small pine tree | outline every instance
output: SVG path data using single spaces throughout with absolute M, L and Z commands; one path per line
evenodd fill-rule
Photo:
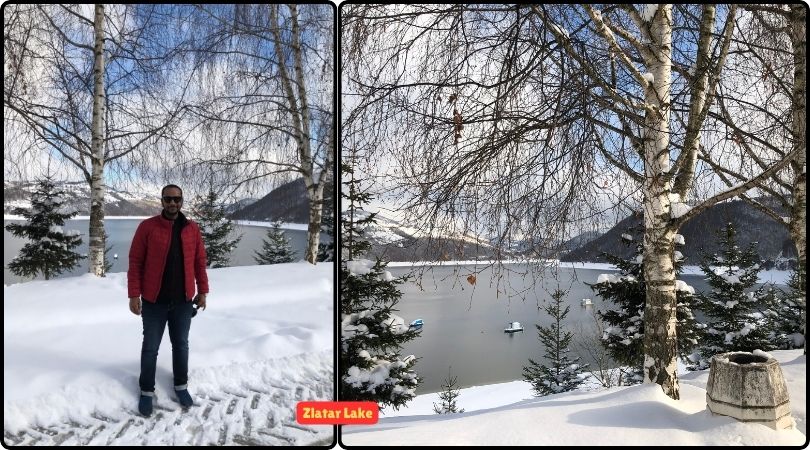
M 267 238 L 263 240 L 261 252 L 254 250 L 255 255 L 254 260 L 260 265 L 286 263 L 295 261 L 295 255 L 290 246 L 289 241 L 281 230 L 280 223 L 276 222 L 267 231 Z
M 375 401 L 382 407 L 389 406 L 397 409 L 415 396 L 415 389 L 419 382 L 416 374 L 412 369 L 417 359 L 410 355 L 403 358 L 400 354 L 402 345 L 418 336 L 420 332 L 408 327 L 394 309 L 402 294 L 397 287 L 405 279 L 396 279 L 386 270 L 386 264 L 378 259 L 374 262 L 360 258 L 369 245 L 362 237 L 361 224 L 372 222 L 374 215 L 365 215 L 361 205 L 370 199 L 369 195 L 361 191 L 349 165 L 345 163 L 341 166 L 344 174 L 353 175 L 346 184 L 349 194 L 341 193 L 348 201 L 347 221 L 340 223 L 344 231 L 341 246 L 343 254 L 340 264 L 339 289 L 340 309 L 342 314 L 339 365 L 340 376 L 339 399 L 354 401 Z
M 225 206 L 218 201 L 218 195 L 211 189 L 205 197 L 197 197 L 192 213 L 200 228 L 207 255 L 207 266 L 213 268 L 227 267 L 230 254 L 241 240 L 242 234 L 233 239 L 228 238 L 234 233 L 234 223 L 226 217 Z
M 544 356 L 550 362 L 550 367 L 529 359 L 529 365 L 523 368 L 523 378 L 531 384 L 536 396 L 542 396 L 574 390 L 584 381 L 582 377 L 583 371 L 587 366 L 577 364 L 580 358 L 569 359 L 568 355 L 573 333 L 569 331 L 563 331 L 562 323 L 569 311 L 570 306 L 561 307 L 566 292 L 557 289 L 552 294 L 552 302 L 544 308 L 554 321 L 548 328 L 535 325 L 538 333 L 538 338 L 544 347 L 546 352 Z
M 26 218 L 26 223 L 12 223 L 4 227 L 15 236 L 29 240 L 7 266 L 17 276 L 35 278 L 40 272 L 46 280 L 76 267 L 83 256 L 74 251 L 82 242 L 79 232 L 75 230 L 65 233 L 62 229 L 66 220 L 76 215 L 76 212 L 68 213 L 64 212 L 63 191 L 56 186 L 50 176 L 39 180 L 31 199 L 31 209 L 15 208 L 11 213 Z
M 438 414 L 463 413 L 465 409 L 457 407 L 456 400 L 460 394 L 460 390 L 456 386 L 457 377 L 453 377 L 451 374 L 451 367 L 448 368 L 448 376 L 444 381 L 446 382 L 441 386 L 445 389 L 438 394 L 441 402 L 438 406 L 435 402 L 433 405 L 434 412 Z
M 804 319 L 806 312 L 806 289 L 799 266 L 791 274 L 788 283 L 788 290 L 780 293 L 777 297 L 778 302 L 775 306 L 771 315 L 772 327 L 776 334 L 776 341 L 779 348 L 786 349 L 803 348 L 805 343 Z
M 109 273 L 112 269 L 115 262 L 110 260 L 110 256 L 112 251 L 113 245 L 112 244 L 105 246 L 104 259 L 104 274 Z M 109 241 L 109 237 L 105 228 L 104 233 L 104 241 L 105 243 Z
M 703 255 L 700 266 L 711 288 L 708 292 L 699 294 L 700 308 L 707 317 L 707 327 L 700 352 L 702 357 L 701 366 L 707 367 L 712 355 L 733 351 L 772 350 L 774 346 L 769 310 L 775 304 L 775 292 L 770 286 L 764 285 L 754 289 L 760 268 L 754 242 L 745 250 L 740 249 L 736 243 L 736 232 L 732 224 L 728 224 L 718 232 L 722 250 L 720 254 Z
M 629 246 L 635 245 L 634 256 L 627 260 L 608 254 L 603 254 L 608 261 L 619 269 L 619 274 L 602 274 L 591 288 L 604 300 L 612 302 L 617 308 L 605 311 L 597 311 L 598 316 L 607 325 L 602 337 L 602 342 L 611 357 L 629 371 L 625 380 L 627 384 L 639 383 L 643 381 L 643 342 L 644 326 L 643 321 L 646 298 L 646 285 L 644 277 L 643 248 L 642 242 L 633 237 L 632 233 L 639 235 L 639 230 L 631 229 L 621 237 L 623 243 Z M 697 323 L 692 310 L 696 302 L 693 288 L 681 280 L 676 280 L 676 318 L 678 322 L 677 335 L 678 356 L 685 359 L 694 358 L 690 353 L 697 345 L 699 340 L 701 325 Z M 677 250 L 674 255 L 676 276 L 682 270 L 683 257 Z M 676 245 L 685 245 L 681 236 L 676 239 Z

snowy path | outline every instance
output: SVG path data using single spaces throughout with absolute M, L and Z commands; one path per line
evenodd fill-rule
M 307 445 L 333 442 L 333 426 L 304 427 L 294 422 L 295 406 L 299 400 L 332 400 L 334 396 L 334 335 L 333 266 L 293 263 L 263 266 L 242 266 L 208 270 L 211 289 L 207 309 L 194 318 L 189 335 L 189 390 L 197 405 L 182 412 L 173 393 L 172 345 L 166 331 L 157 357 L 155 410 L 149 419 L 137 413 L 143 321 L 128 310 L 126 273 L 112 273 L 103 278 L 88 275 L 15 284 L 4 288 L 4 422 L 3 437 L 7 445 Z
M 157 391 L 152 417 L 144 418 L 138 412 L 135 398 L 130 408 L 111 412 L 95 411 L 85 417 L 62 417 L 47 426 L 38 425 L 12 433 L 4 430 L 5 442 L 12 445 L 271 445 L 327 445 L 332 442 L 333 426 L 303 426 L 295 422 L 295 406 L 298 401 L 333 399 L 333 372 L 330 359 L 316 369 L 310 368 L 303 379 L 297 365 L 280 364 L 272 360 L 259 369 L 254 362 L 249 368 L 263 370 L 266 374 L 272 368 L 273 380 L 264 383 L 248 382 L 235 386 L 232 378 L 215 389 L 207 382 L 204 389 L 197 389 L 195 393 L 195 405 L 186 411 L 177 404 L 172 393 Z M 242 371 L 234 367 L 227 366 L 216 369 L 223 372 Z

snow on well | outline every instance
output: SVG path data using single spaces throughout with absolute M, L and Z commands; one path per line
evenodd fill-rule
M 767 352 L 763 351 L 759 349 L 756 349 L 751 353 L 756 356 L 761 356 L 769 359 L 773 359 L 773 355 Z
M 711 414 L 706 408 L 706 386 L 709 370 L 679 373 L 681 400 L 673 400 L 666 396 L 657 384 L 647 384 L 590 391 L 581 390 L 534 398 L 529 383 L 521 381 L 461 389 L 456 405 L 467 411 L 457 414 L 433 414 L 432 405 L 441 403 L 437 393 L 420 395 L 397 411 L 385 410 L 377 424 L 369 426 L 343 426 L 342 441 L 346 446 L 361 445 L 580 445 L 584 446 L 653 445 L 781 445 L 800 446 L 806 442 L 806 358 L 800 350 L 770 352 L 779 362 L 786 380 L 790 397 L 791 414 L 797 424 L 795 429 L 777 431 L 760 424 L 739 422 L 729 417 Z
M 4 287 L 4 431 L 14 433 L 36 427 L 66 427 L 72 422 L 88 426 L 94 414 L 121 421 L 113 431 L 113 423 L 106 423 L 115 444 L 187 445 L 217 441 L 222 425 L 229 427 L 228 440 L 244 425 L 243 413 L 260 415 L 253 418 L 253 433 L 265 426 L 270 409 L 278 422 L 289 422 L 294 414 L 296 389 L 301 386 L 305 393 L 323 378 L 323 386 L 329 393 L 333 384 L 333 334 L 334 330 L 333 265 L 300 263 L 208 269 L 210 289 L 206 308 L 193 318 L 190 331 L 189 390 L 198 404 L 176 418 L 191 421 L 185 426 L 167 426 L 159 432 L 146 434 L 144 429 L 159 411 L 174 420 L 173 413 L 157 409 L 150 420 L 137 415 L 142 334 L 142 319 L 128 310 L 126 273 L 109 273 L 103 278 L 87 275 L 54 280 L 22 283 Z M 171 344 L 166 330 L 159 350 L 156 383 L 156 404 L 169 409 L 177 407 L 173 392 Z M 289 404 L 273 405 L 270 394 L 255 395 L 263 391 L 284 393 L 281 388 L 289 388 Z M 331 436 L 332 426 L 324 426 L 313 432 L 301 432 L 309 442 Z M 232 399 L 240 401 L 238 414 L 222 412 Z M 131 417 L 136 421 L 120 436 L 114 436 Z M 214 405 L 209 418 L 200 416 L 207 405 Z M 73 428 L 77 434 L 86 432 L 81 428 Z M 217 404 L 212 398 L 226 399 Z

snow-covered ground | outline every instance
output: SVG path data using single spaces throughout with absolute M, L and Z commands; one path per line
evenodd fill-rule
M 795 428 L 776 431 L 764 425 L 739 422 L 731 418 L 712 414 L 706 408 L 706 386 L 708 371 L 690 372 L 679 375 L 681 399 L 676 401 L 666 396 L 658 385 L 648 384 L 591 391 L 583 390 L 535 398 L 528 383 L 521 381 L 462 389 L 456 405 L 465 409 L 465 413 L 440 415 L 433 413 L 433 403 L 439 403 L 438 393 L 418 396 L 398 411 L 385 411 L 377 425 L 343 426 L 341 441 L 344 446 L 365 445 L 375 446 L 390 445 L 404 446 L 443 445 L 579 445 L 587 446 L 623 445 L 769 445 L 806 446 L 806 357 L 800 350 L 770 352 L 779 362 L 787 382 Z
M 224 444 L 271 445 L 302 445 L 332 441 L 333 426 L 300 426 L 295 421 L 295 404 L 300 400 L 333 400 L 334 378 L 333 343 L 334 335 L 333 265 L 287 264 L 209 269 L 210 289 L 207 310 L 199 312 L 191 323 L 189 388 L 197 404 L 184 413 L 175 401 L 172 386 L 171 344 L 166 330 L 158 357 L 155 413 L 148 419 L 137 414 L 139 364 L 142 335 L 141 318 L 129 312 L 125 273 L 110 273 L 105 279 L 86 275 L 58 280 L 29 282 L 4 287 L 4 441 L 10 444 L 189 445 Z

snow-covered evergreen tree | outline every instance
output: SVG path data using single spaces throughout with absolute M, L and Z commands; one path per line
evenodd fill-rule
M 295 261 L 295 254 L 291 249 L 289 241 L 281 230 L 279 222 L 275 222 L 267 231 L 266 239 L 263 240 L 261 252 L 254 250 L 254 260 L 260 265 L 286 263 Z
M 104 259 L 104 274 L 109 273 L 112 269 L 114 265 L 115 261 L 110 259 L 112 252 L 113 245 L 111 244 L 105 246 Z M 104 238 L 104 243 L 109 242 L 109 236 L 105 229 L 103 234 Z
M 374 262 L 360 257 L 370 247 L 362 236 L 363 225 L 374 221 L 374 214 L 366 214 L 361 207 L 371 197 L 360 190 L 359 180 L 355 179 L 348 164 L 342 164 L 347 193 L 340 193 L 348 202 L 347 221 L 340 222 L 342 228 L 339 296 L 341 316 L 341 333 L 339 366 L 340 376 L 339 400 L 376 401 L 380 407 L 391 406 L 396 409 L 414 397 L 418 381 L 417 375 L 412 369 L 417 359 L 412 355 L 401 357 L 401 347 L 404 343 L 417 337 L 419 332 L 409 327 L 402 318 L 396 315 L 394 308 L 402 295 L 397 286 L 403 283 L 404 279 L 396 279 L 386 270 L 386 263 L 378 259 Z
M 236 247 L 242 236 L 231 238 L 234 232 L 234 223 L 226 217 L 225 205 L 219 202 L 217 193 L 211 189 L 205 197 L 198 197 L 192 210 L 192 215 L 200 228 L 207 255 L 207 266 L 213 268 L 227 267 L 229 260 L 229 255 Z
M 712 356 L 719 353 L 735 351 L 771 350 L 775 348 L 775 334 L 768 316 L 775 303 L 775 292 L 771 285 L 763 285 L 754 289 L 760 268 L 754 242 L 744 250 L 739 248 L 736 242 L 736 232 L 732 224 L 728 223 L 719 233 L 722 252 L 704 256 L 699 264 L 711 289 L 707 292 L 699 294 L 700 310 L 707 316 L 707 327 L 700 351 L 702 357 L 701 366 L 707 367 Z
M 608 254 L 603 254 L 608 261 L 619 269 L 619 274 L 601 274 L 591 287 L 604 300 L 612 302 L 616 307 L 603 311 L 598 309 L 597 314 L 606 325 L 602 341 L 612 358 L 628 370 L 624 380 L 625 384 L 639 383 L 643 381 L 643 344 L 644 326 L 643 321 L 646 296 L 643 261 L 643 244 L 631 234 L 638 230 L 630 230 L 620 237 L 626 245 L 635 246 L 634 256 L 627 260 Z M 701 325 L 697 323 L 692 310 L 696 304 L 694 288 L 680 280 L 676 280 L 676 293 L 677 301 L 676 318 L 678 322 L 677 335 L 677 344 L 679 356 L 684 359 L 693 358 L 692 351 L 698 344 Z M 681 270 L 684 256 L 678 251 L 674 251 L 676 276 Z M 682 246 L 686 243 L 681 235 L 676 235 L 675 240 L 676 245 Z
M 456 386 L 457 377 L 452 376 L 451 371 L 451 367 L 448 370 L 448 376 L 444 381 L 446 382 L 441 386 L 445 389 L 438 394 L 441 401 L 439 404 L 434 403 L 433 406 L 434 411 L 438 414 L 463 413 L 464 409 L 457 406 L 456 401 L 460 394 L 460 390 Z
M 552 301 L 544 308 L 554 321 L 550 326 L 546 327 L 535 325 L 538 333 L 538 338 L 545 349 L 545 357 L 549 365 L 540 363 L 529 358 L 529 365 L 523 368 L 523 378 L 531 384 L 536 396 L 542 396 L 574 390 L 583 382 L 583 370 L 587 365 L 578 365 L 579 358 L 570 359 L 568 355 L 570 351 L 569 347 L 573 336 L 572 332 L 563 330 L 563 322 L 569 311 L 570 306 L 561 307 L 566 292 L 556 289 L 552 294 Z
M 50 176 L 39 180 L 31 198 L 31 209 L 15 208 L 11 213 L 24 217 L 26 223 L 10 223 L 5 228 L 14 235 L 29 240 L 7 266 L 15 275 L 34 278 L 40 273 L 47 279 L 73 269 L 84 257 L 74 251 L 82 242 L 78 229 L 66 232 L 62 229 L 66 220 L 76 215 L 77 212 L 64 212 L 64 192 L 56 186 Z
M 786 349 L 803 348 L 805 343 L 804 316 L 806 312 L 806 289 L 800 272 L 801 268 L 797 267 L 791 274 L 788 284 L 788 289 L 777 295 L 777 303 L 774 307 L 771 316 L 777 344 L 779 348 Z

